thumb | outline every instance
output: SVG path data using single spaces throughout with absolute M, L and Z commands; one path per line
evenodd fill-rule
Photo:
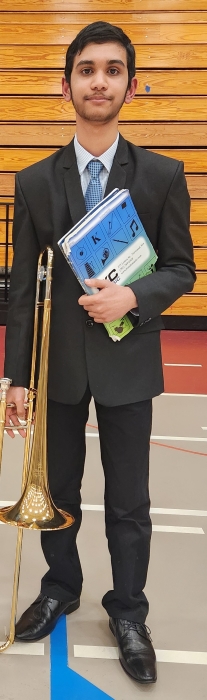
M 111 282 L 108 280 L 104 279 L 100 279 L 94 278 L 96 279 L 85 279 L 85 283 L 90 287 L 95 287 L 101 289 L 107 287 L 111 285 Z

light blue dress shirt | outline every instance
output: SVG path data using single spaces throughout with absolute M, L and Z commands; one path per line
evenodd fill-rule
M 117 148 L 119 139 L 119 134 L 118 132 L 116 139 L 112 145 L 102 155 L 97 158 L 80 145 L 77 139 L 77 137 L 75 134 L 74 142 L 74 146 L 77 162 L 78 169 L 80 176 L 83 195 L 85 195 L 86 190 L 90 181 L 90 174 L 88 170 L 87 171 L 87 166 L 90 160 L 99 160 L 104 166 L 99 176 L 102 188 L 103 196 L 104 198 L 104 195 L 109 175 Z

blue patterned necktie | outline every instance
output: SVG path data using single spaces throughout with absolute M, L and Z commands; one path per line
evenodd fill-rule
M 87 168 L 91 176 L 91 178 L 85 194 L 85 203 L 87 212 L 91 210 L 94 206 L 100 202 L 103 196 L 103 194 L 99 176 L 100 173 L 103 168 L 103 164 L 98 160 L 92 160 L 88 162 Z

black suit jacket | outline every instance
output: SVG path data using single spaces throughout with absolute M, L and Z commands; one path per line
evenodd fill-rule
M 103 325 L 94 323 L 90 328 L 86 323 L 88 316 L 84 309 L 76 302 L 83 292 L 57 245 L 57 241 L 86 213 L 74 149 L 73 141 L 53 155 L 21 171 L 16 178 L 16 191 L 13 235 L 14 251 L 14 260 L 11 279 L 6 345 L 5 376 L 11 377 L 15 386 L 28 386 L 30 371 L 37 261 L 39 252 L 49 244 L 54 250 L 48 392 L 51 399 L 65 403 L 77 403 L 82 397 L 88 381 L 95 400 L 105 405 L 118 405 L 146 399 L 163 392 L 163 384 L 160 342 L 160 329 L 164 328 L 160 314 L 184 293 L 191 291 L 195 280 L 192 243 L 189 231 L 189 199 L 182 163 L 147 151 L 126 141 L 120 136 L 117 150 L 107 184 L 106 195 L 114 188 L 129 188 L 135 206 L 151 241 L 158 254 L 157 270 L 154 274 L 141 279 L 130 285 L 136 295 L 139 306 L 139 320 L 133 330 L 119 342 L 114 343 L 109 337 Z

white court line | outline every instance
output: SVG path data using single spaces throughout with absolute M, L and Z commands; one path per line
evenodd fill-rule
M 190 516 L 203 517 L 207 517 L 207 510 L 195 510 L 181 509 L 161 508 L 153 508 L 153 506 L 150 510 L 151 515 L 152 514 L 160 514 L 173 515 Z
M 207 442 L 207 438 L 198 437 L 178 436 L 155 435 L 151 435 L 151 440 L 163 440 L 178 441 L 197 442 Z
M 150 514 L 173 515 L 189 516 L 198 517 L 207 517 L 207 510 L 199 510 L 163 508 L 153 508 L 153 506 L 150 510 Z M 104 512 L 104 505 L 100 504 L 82 504 L 80 508 L 84 511 L 91 511 Z M 14 505 L 16 501 L 0 501 L 0 507 Z
M 196 397 L 200 398 L 202 397 L 207 398 L 207 394 L 197 394 L 189 393 L 191 394 L 184 393 L 164 392 L 160 395 L 163 396 L 180 397 L 191 397 L 196 398 Z M 155 397 L 153 398 L 157 398 L 159 397 Z
M 161 508 L 153 508 L 153 506 L 150 510 L 150 514 L 173 515 L 192 516 L 207 517 L 207 510 L 191 510 L 183 509 Z M 82 510 L 89 511 L 104 511 L 104 505 L 98 504 L 100 505 L 92 504 L 82 504 L 81 506 Z
M 15 642 L 6 650 L 5 650 L 4 654 L 23 655 L 32 655 L 32 656 L 36 655 L 40 656 L 44 655 L 44 643 L 32 643 L 34 644 L 28 643 Z M 5 639 L 4 642 L 0 642 L 0 645 L 4 644 Z
M 175 367 L 202 367 L 202 365 L 200 364 L 188 364 L 172 363 L 164 363 L 164 366 Z
M 104 505 L 87 504 L 82 504 L 81 507 L 82 510 L 91 511 L 104 511 Z
M 119 657 L 118 651 L 117 647 L 104 646 L 74 645 L 74 658 L 81 658 L 104 659 L 118 659 Z
M 159 440 L 157 441 L 163 440 L 176 441 L 197 442 L 207 442 L 207 438 L 203 437 L 196 437 L 176 436 L 156 435 L 151 435 L 151 440 Z M 86 436 L 89 437 L 98 438 L 99 434 L 98 429 L 95 433 L 86 432 Z
M 7 501 L 1 500 L 0 503 L 0 507 L 4 507 L 8 506 L 13 505 L 17 502 L 13 501 Z
M 207 427 L 202 427 L 203 430 L 207 430 Z
M 203 652 L 170 650 L 155 650 L 157 661 L 159 662 L 178 663 L 196 665 L 207 665 L 207 652 Z M 74 645 L 74 658 L 81 658 L 104 659 L 117 660 L 119 657 L 119 655 L 117 647 L 103 646 Z
M 192 527 L 164 525 L 152 525 L 152 531 L 155 532 L 159 532 L 188 534 L 192 534 L 203 535 L 205 534 L 203 529 L 198 527 Z M 95 511 L 97 512 L 104 511 L 104 506 L 102 505 L 96 505 L 82 504 L 81 509 L 87 511 Z
M 88 432 L 84 433 L 86 434 L 86 437 L 99 437 L 99 431 L 97 430 L 95 434 L 95 432 L 93 433 Z
M 192 534 L 203 535 L 205 534 L 203 529 L 198 527 L 188 527 L 165 525 L 152 525 L 152 532 L 161 532 L 181 534 Z M 96 505 L 82 504 L 82 510 L 93 511 L 104 511 L 104 505 Z M 14 505 L 14 502 L 10 503 L 7 501 L 0 501 L 0 506 Z M 155 509 L 156 513 L 157 511 L 162 509 Z M 0 522 L 0 526 L 4 524 Z M 153 512 L 153 509 L 150 511 Z
M 155 532 L 179 533 L 186 534 L 195 534 L 200 535 L 205 534 L 203 529 L 198 527 L 183 527 L 177 526 L 157 525 L 152 525 L 152 531 Z
M 157 436 L 151 435 L 151 439 L 158 440 L 162 440 L 183 441 L 191 441 L 191 442 L 195 441 L 199 441 L 203 442 L 207 441 L 207 438 L 192 437 L 168 436 Z M 99 432 L 97 428 L 96 432 L 92 433 L 86 431 L 85 435 L 87 436 L 85 437 L 91 437 L 95 438 L 99 437 Z M 15 430 L 12 431 L 16 435 L 22 436 L 19 435 L 19 431 Z M 202 429 L 207 430 L 207 427 Z M 6 431 L 3 432 L 6 434 Z

